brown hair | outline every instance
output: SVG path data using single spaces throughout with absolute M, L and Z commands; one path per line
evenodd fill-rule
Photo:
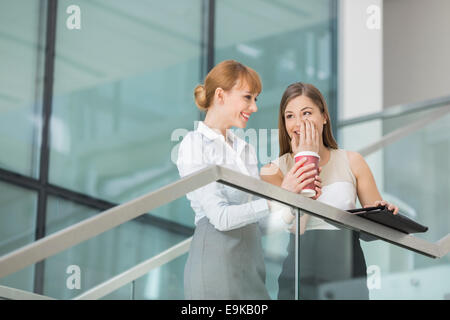
M 290 101 L 295 98 L 303 95 L 311 99 L 325 117 L 326 121 L 322 134 L 323 142 L 325 147 L 334 149 L 338 149 L 338 145 L 333 136 L 329 112 L 326 101 L 320 91 L 314 85 L 300 82 L 294 83 L 288 86 L 283 95 L 280 104 L 278 125 L 279 133 L 279 141 L 280 151 L 279 156 L 292 152 L 290 139 L 286 129 L 284 113 L 287 106 Z
M 220 87 L 225 91 L 230 91 L 239 80 L 241 86 L 247 84 L 249 87 L 252 94 L 258 94 L 262 91 L 262 86 L 260 78 L 257 72 L 253 70 L 253 69 L 233 60 L 225 60 L 215 66 L 208 74 L 205 79 L 204 84 L 198 84 L 194 90 L 195 102 L 199 109 L 206 112 L 212 103 L 216 89 Z

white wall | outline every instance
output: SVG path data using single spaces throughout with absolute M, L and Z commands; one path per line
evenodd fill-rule
M 383 0 L 340 0 L 339 5 L 338 76 L 338 89 L 339 119 L 346 119 L 381 111 L 383 107 L 383 30 L 382 16 L 383 8 Z M 382 121 L 372 121 L 367 123 L 346 128 L 339 131 L 340 148 L 347 150 L 357 151 L 382 137 Z M 360 241 L 365 253 L 368 267 L 373 264 L 379 266 L 382 273 L 387 272 L 390 268 L 390 245 L 381 241 L 377 241 L 368 243 Z M 380 151 L 367 157 L 366 160 L 374 175 L 378 188 L 382 193 L 383 187 L 383 152 Z M 374 18 L 380 18 L 378 29 L 373 23 Z M 378 17 L 374 16 L 373 6 L 378 9 Z M 361 206 L 357 201 L 357 207 Z
M 383 94 L 383 62 L 382 58 L 383 50 L 382 16 L 383 0 L 343 0 L 339 1 L 338 52 L 338 106 L 340 119 L 348 119 L 382 110 Z M 339 132 L 339 138 L 342 148 L 349 150 L 357 151 L 380 138 L 382 133 L 381 123 L 375 121 L 344 129 Z M 370 28 L 374 16 L 371 10 L 374 6 L 378 8 L 379 28 Z M 383 178 L 380 174 L 379 179 Z
M 383 44 L 382 21 L 383 0 L 341 0 L 339 4 L 338 67 L 338 89 L 339 119 L 347 119 L 380 111 L 383 107 Z M 373 121 L 360 125 L 352 126 L 339 131 L 340 148 L 356 151 L 381 138 L 382 134 L 381 121 Z M 377 182 L 378 188 L 382 191 L 383 182 L 382 167 L 382 152 L 378 152 L 366 158 L 368 163 L 371 168 Z M 378 27 L 373 20 L 379 19 Z M 372 10 L 378 8 L 378 13 Z
M 339 91 L 338 97 L 340 106 L 339 115 L 341 119 L 347 119 L 353 117 L 376 112 L 382 109 L 383 86 L 382 85 L 383 77 L 382 50 L 383 44 L 382 21 L 383 0 L 341 0 L 339 8 L 339 81 L 338 85 Z M 379 7 L 380 29 L 369 29 L 368 24 L 372 27 L 376 27 L 372 23 L 374 18 L 374 14 L 370 14 L 372 6 Z

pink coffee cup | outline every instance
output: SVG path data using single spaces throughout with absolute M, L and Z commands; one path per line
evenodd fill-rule
M 320 158 L 320 157 L 317 153 L 310 151 L 303 151 L 298 153 L 297 153 L 294 158 L 296 163 L 297 162 L 304 157 L 308 158 L 306 162 L 302 164 L 300 168 L 308 165 L 312 163 L 316 164 L 315 165 L 311 170 L 318 170 L 318 165 Z M 307 197 L 314 197 L 316 194 L 315 187 L 315 180 L 314 180 L 303 188 L 300 194 Z

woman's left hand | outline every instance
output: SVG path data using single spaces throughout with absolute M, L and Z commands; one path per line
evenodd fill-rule
M 398 214 L 399 208 L 396 206 L 392 204 L 389 204 L 387 201 L 383 200 L 377 200 L 374 205 L 365 205 L 364 208 L 368 207 L 372 207 L 385 206 L 391 211 L 395 211 L 393 213 L 394 215 Z

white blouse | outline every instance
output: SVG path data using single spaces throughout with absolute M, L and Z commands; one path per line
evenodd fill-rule
M 256 153 L 254 147 L 235 135 L 227 129 L 227 142 L 222 134 L 208 127 L 204 122 L 200 121 L 196 130 L 188 133 L 180 144 L 178 153 L 177 166 L 180 176 L 183 177 L 198 171 L 211 165 L 220 165 L 255 178 L 260 179 L 258 170 Z M 219 231 L 226 231 L 241 227 L 248 224 L 258 222 L 269 215 L 269 208 L 267 200 L 217 182 L 213 182 L 186 195 L 195 213 L 195 224 L 204 217 L 208 218 L 210 223 Z

